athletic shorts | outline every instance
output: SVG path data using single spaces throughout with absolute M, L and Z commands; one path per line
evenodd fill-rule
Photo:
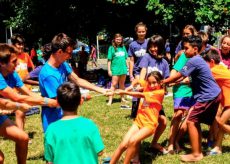
M 181 110 L 189 110 L 191 106 L 193 106 L 195 103 L 195 101 L 193 97 L 185 97 L 181 98 L 174 98 L 174 111 L 176 111 L 180 109 Z
M 7 119 L 9 118 L 5 115 L 0 115 L 0 126 L 4 123 L 6 119 Z
M 220 102 L 221 98 L 221 94 L 219 94 L 215 99 L 205 102 L 196 102 L 193 107 L 193 109 L 189 112 L 188 121 L 191 121 L 197 123 L 204 123 L 208 125 L 212 125 L 213 122 L 215 118 Z

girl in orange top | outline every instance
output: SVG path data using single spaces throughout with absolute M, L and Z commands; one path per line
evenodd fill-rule
M 141 98 L 137 114 L 133 124 L 126 134 L 123 140 L 119 146 L 116 150 L 111 159 L 110 164 L 115 164 L 117 162 L 124 151 L 127 150 L 124 162 L 125 164 L 129 164 L 131 160 L 135 155 L 138 150 L 139 145 L 141 141 L 154 134 L 156 129 L 158 125 L 158 118 L 159 112 L 162 108 L 162 104 L 164 96 L 164 90 L 160 84 L 163 78 L 159 71 L 154 71 L 149 73 L 146 80 L 134 80 L 130 87 L 126 88 L 126 90 L 120 90 L 116 92 L 121 95 L 125 94 L 136 97 Z M 140 84 L 142 92 L 129 91 L 137 84 Z

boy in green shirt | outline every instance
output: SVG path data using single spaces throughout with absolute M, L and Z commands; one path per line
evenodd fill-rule
M 102 140 L 98 129 L 96 125 L 93 121 L 83 117 L 77 115 L 77 109 L 80 103 L 81 99 L 81 95 L 78 87 L 75 83 L 66 82 L 59 87 L 57 91 L 57 99 L 63 111 L 63 115 L 62 119 L 50 124 L 45 134 L 44 144 L 45 146 L 45 158 L 48 164 L 54 163 L 55 164 L 62 164 L 66 163 L 71 164 L 79 163 L 84 164 L 98 164 L 98 155 L 101 155 L 104 148 L 104 145 Z

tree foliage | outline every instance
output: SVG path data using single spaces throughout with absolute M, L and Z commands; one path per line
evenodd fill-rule
M 179 21 L 192 22 L 190 23 L 195 22 L 199 24 L 207 24 L 215 26 L 218 28 L 220 26 L 225 26 L 229 25 L 230 13 L 230 0 L 198 0 L 200 1 L 194 0 L 148 0 L 148 2 L 146 6 L 147 10 L 152 11 L 154 11 L 155 15 L 157 16 L 159 20 L 161 19 L 165 25 L 172 23 L 179 23 Z M 116 3 L 125 4 L 133 4 L 137 2 L 137 0 L 117 0 Z
M 64 32 L 70 35 L 74 38 L 85 38 L 91 40 L 95 40 L 95 36 L 100 32 L 107 33 L 107 36 L 112 35 L 117 32 L 130 36 L 134 34 L 134 27 L 136 23 L 142 21 L 148 25 L 149 33 L 159 33 L 162 35 L 168 36 L 169 32 L 169 26 L 173 28 L 172 31 L 180 31 L 174 29 L 181 29 L 187 24 L 192 24 L 196 26 L 204 24 L 208 24 L 217 28 L 225 27 L 229 26 L 230 11 L 230 0 L 146 0 L 96 0 L 92 1 L 78 0 L 55 0 L 4 0 L 4 3 L 0 0 L 0 17 L 3 21 L 5 26 L 14 28 L 12 30 L 28 36 L 27 38 L 37 40 L 42 37 L 45 40 L 50 40 L 50 38 L 58 32 Z M 1 20 L 0 27 L 4 26 L 3 25 Z

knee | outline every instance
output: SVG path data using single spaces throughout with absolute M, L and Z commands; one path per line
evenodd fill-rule
M 19 110 L 16 110 L 15 114 L 17 118 L 25 118 L 25 113 Z
M 3 155 L 2 151 L 0 151 L 0 164 L 3 164 L 4 162 L 4 153 Z
M 19 144 L 28 144 L 29 140 L 29 138 L 28 134 L 23 131 L 23 132 L 20 133 L 18 139 L 15 141 Z
M 136 146 L 138 144 L 137 140 L 133 137 L 131 137 L 128 144 L 129 148 L 131 146 Z
M 165 116 L 160 116 L 158 120 L 159 121 L 159 125 L 163 127 L 166 127 L 167 123 L 167 120 Z
M 128 145 L 128 143 L 127 142 L 123 142 L 119 145 L 119 149 L 123 151 L 125 151 L 127 149 Z
M 176 112 L 173 118 L 173 119 L 177 120 L 181 120 L 182 116 L 182 113 L 180 112 Z

